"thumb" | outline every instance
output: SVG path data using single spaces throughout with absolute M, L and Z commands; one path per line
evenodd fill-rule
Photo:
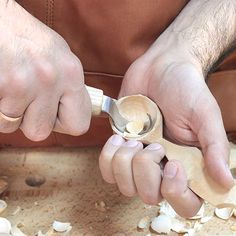
M 198 104 L 204 104 L 204 107 L 200 107 L 195 110 L 193 117 L 192 124 L 196 124 L 195 129 L 200 143 L 205 161 L 206 167 L 210 175 L 214 180 L 225 188 L 230 189 L 234 184 L 234 180 L 228 166 L 229 157 L 230 149 L 223 123 L 221 114 L 220 109 L 217 103 L 212 94 L 208 91 L 209 96 L 205 97 L 205 101 Z
M 147 95 L 149 79 L 151 77 L 148 75 L 150 70 L 148 66 L 141 57 L 134 62 L 133 62 L 125 74 L 124 79 L 123 79 L 119 95 L 119 98 L 122 97 L 130 95 L 139 94 Z

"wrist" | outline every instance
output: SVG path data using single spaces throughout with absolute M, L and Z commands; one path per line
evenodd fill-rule
M 222 59 L 222 58 L 235 48 L 236 32 L 236 17 L 235 13 L 236 7 L 236 2 L 233 0 L 228 0 L 222 1 L 218 0 L 206 1 L 203 2 L 195 0 L 197 1 L 190 1 L 166 30 L 162 34 L 157 40 L 154 45 L 162 52 L 171 51 L 173 46 L 174 51 L 178 51 L 178 53 L 182 58 L 182 54 L 186 54 L 188 59 L 192 61 L 194 65 L 199 65 L 205 77 Z M 180 51 L 177 50 L 178 47 Z
M 190 64 L 196 68 L 199 72 L 201 74 L 205 77 L 207 74 L 207 70 L 206 66 L 197 56 L 193 51 L 192 44 L 187 41 L 182 39 L 177 33 L 173 32 L 169 33 L 168 31 L 162 34 L 155 42 L 151 47 L 147 53 L 150 53 L 150 57 L 154 57 L 163 68 L 167 68 L 169 64 L 170 65 L 174 65 L 173 64 L 177 65 Z

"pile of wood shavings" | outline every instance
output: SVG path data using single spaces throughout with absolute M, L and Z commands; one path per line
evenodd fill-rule
M 14 225 L 12 225 L 10 221 L 6 218 L 2 217 L 0 217 L 0 235 L 9 236 L 27 236 L 26 234 L 21 231 L 20 227 L 21 225 L 20 224 Z M 62 235 L 64 236 L 68 234 L 72 228 L 71 224 L 66 222 L 66 223 L 61 222 L 57 221 L 54 221 L 51 228 L 46 234 L 43 234 L 40 230 L 37 234 L 37 236 L 45 236 Z M 7 209 L 7 204 L 4 200 L 0 200 L 0 214 L 5 211 L 6 207 Z M 14 215 L 18 214 L 21 209 L 19 206 L 18 206 L 16 210 L 11 214 Z M 62 234 L 57 234 L 59 233 L 64 233 Z
M 204 224 L 213 219 L 214 215 L 204 215 L 204 211 L 206 203 L 204 203 L 199 211 L 195 216 L 188 219 L 185 219 L 177 215 L 173 208 L 165 201 L 164 201 L 159 204 L 160 208 L 157 216 L 151 219 L 148 215 L 139 220 L 138 225 L 137 224 L 138 229 L 142 230 L 150 228 L 155 232 L 159 234 L 168 234 L 172 231 L 178 233 L 183 234 L 183 236 L 196 236 L 198 231 L 200 231 Z M 236 216 L 236 209 L 228 208 L 215 208 L 214 212 L 215 216 L 223 220 L 228 220 L 232 216 Z M 230 228 L 231 231 L 236 231 L 236 225 L 232 225 Z M 147 234 L 150 235 L 152 234 Z

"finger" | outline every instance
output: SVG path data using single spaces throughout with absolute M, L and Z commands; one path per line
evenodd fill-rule
M 77 136 L 77 135 L 81 135 L 85 133 L 88 129 L 90 124 L 91 114 L 91 101 L 89 97 L 88 93 L 84 85 L 82 86 L 77 87 L 79 88 L 74 88 L 74 91 L 70 90 L 69 92 L 64 93 L 64 94 L 60 100 L 60 102 L 58 110 L 58 118 L 56 122 L 54 130 L 57 132 L 64 133 Z
M 0 132 L 5 133 L 10 133 L 15 131 L 20 125 L 22 121 L 23 116 L 19 117 L 11 117 L 7 116 L 1 112 L 0 113 Z
M 144 54 L 132 63 L 130 67 L 128 69 L 124 76 L 118 98 L 125 96 L 137 94 L 147 94 L 148 92 L 148 88 L 149 84 L 147 80 L 144 84 L 143 82 L 143 78 L 149 79 L 151 74 L 147 73 L 150 71 L 149 63 L 147 63 L 147 58 Z
M 228 166 L 229 154 L 229 143 L 225 131 L 221 115 L 220 109 L 215 100 L 212 96 L 208 96 L 213 99 L 212 100 L 208 98 L 208 101 L 205 102 L 206 106 L 197 111 L 192 122 L 194 124 L 198 124 L 198 126 L 194 127 L 197 131 L 198 136 L 202 149 L 203 154 L 205 159 L 206 166 L 209 173 L 214 180 L 226 188 L 230 188 L 234 185 L 234 181 Z
M 187 185 L 187 178 L 184 170 L 180 162 L 176 161 L 170 161 L 166 163 L 163 173 L 163 178 L 161 186 L 161 192 L 163 196 L 170 204 L 180 216 L 188 218 L 194 216 L 199 210 L 202 204 L 202 200 L 189 189 Z
M 45 96 L 37 99 L 30 104 L 26 110 L 24 116 L 24 118 L 20 127 L 26 137 L 34 141 L 40 141 L 45 139 L 49 136 L 52 131 L 55 124 L 56 119 L 57 115 L 57 109 L 59 101 L 59 98 L 53 98 L 45 94 Z
M 112 164 L 112 160 L 115 153 L 125 141 L 120 135 L 114 135 L 110 137 L 104 146 L 99 157 L 99 167 L 103 178 L 106 182 L 110 183 L 114 183 L 116 182 L 114 177 L 113 175 Z
M 142 143 L 134 140 L 130 140 L 126 142 L 115 152 L 112 164 L 114 177 L 121 193 L 126 196 L 131 197 L 135 195 L 136 193 L 136 188 L 134 182 L 132 170 L 132 160 L 135 154 L 142 149 L 143 146 Z
M 134 179 L 138 194 L 144 203 L 151 205 L 154 205 L 158 203 L 162 200 L 162 196 L 160 192 L 161 176 L 161 169 L 159 165 L 161 160 L 164 156 L 164 148 L 160 144 L 156 143 L 155 144 L 151 144 L 144 149 L 138 152 L 133 159 L 133 167 Z
M 23 116 L 25 110 L 30 102 L 31 101 L 29 101 L 25 99 L 14 97 L 9 97 L 5 98 L 2 98 L 0 104 L 0 110 L 6 117 L 10 117 L 15 118 Z M 5 117 L 2 117 L 0 121 L 0 132 L 5 133 L 10 133 L 15 131 L 16 130 L 17 130 L 21 123 L 22 119 L 17 120 L 14 122 L 8 122 L 11 121 L 3 118 Z

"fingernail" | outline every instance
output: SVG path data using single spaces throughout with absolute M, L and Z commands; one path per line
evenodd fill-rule
M 134 140 L 130 140 L 126 142 L 122 145 L 124 146 L 129 147 L 134 147 L 138 145 L 138 141 Z
M 157 143 L 154 143 L 149 145 L 144 149 L 153 150 L 158 150 L 162 148 L 162 146 L 161 145 Z
M 174 163 L 170 162 L 168 162 L 165 167 L 164 170 L 164 177 L 167 178 L 171 179 L 175 177 L 177 173 L 178 168 L 177 167 Z
M 123 140 L 121 136 L 117 135 L 113 135 L 110 140 L 110 141 L 113 145 L 118 146 L 122 144 L 123 142 Z

